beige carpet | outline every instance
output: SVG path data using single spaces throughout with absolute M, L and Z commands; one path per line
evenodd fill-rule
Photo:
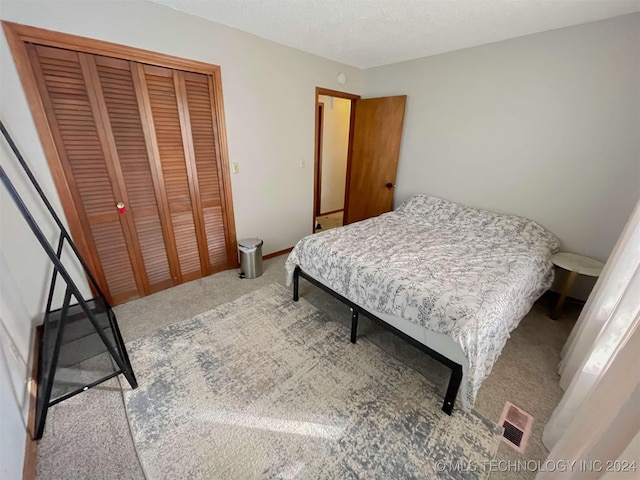
M 498 450 L 497 460 L 544 460 L 548 454 L 541 442 L 542 428 L 562 395 L 556 372 L 560 351 L 579 313 L 579 307 L 566 304 L 565 313 L 558 321 L 548 319 L 549 299 L 542 297 L 513 333 L 489 377 L 481 387 L 475 409 L 489 420 L 497 421 L 507 399 L 536 417 L 525 454 L 520 454 L 503 443 Z M 126 419 L 122 395 L 116 379 L 59 404 L 50 409 L 47 426 L 38 451 L 38 479 L 104 478 L 133 479 L 144 478 L 138 462 Z M 237 271 L 223 272 L 115 307 L 126 342 L 149 336 L 165 326 L 187 319 L 274 282 L 284 284 L 285 255 L 264 262 L 265 274 L 257 279 L 239 279 Z M 426 355 L 362 317 L 359 328 L 359 338 L 367 338 L 427 377 L 444 392 L 446 385 L 448 369 L 434 362 Z M 330 296 L 301 280 L 301 296 L 335 320 L 348 325 L 350 318 L 349 310 Z M 535 478 L 535 473 L 494 472 L 491 479 Z

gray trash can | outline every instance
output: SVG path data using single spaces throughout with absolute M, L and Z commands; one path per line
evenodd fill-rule
M 240 258 L 241 278 L 246 278 L 251 279 L 259 277 L 263 274 L 262 249 L 263 241 L 258 238 L 247 238 L 238 241 L 238 247 Z

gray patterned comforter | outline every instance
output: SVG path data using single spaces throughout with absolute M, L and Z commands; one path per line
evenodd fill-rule
M 431 196 L 416 195 L 392 212 L 343 227 L 308 236 L 298 242 L 286 262 L 287 278 L 290 285 L 296 264 L 314 277 L 324 280 L 333 290 L 366 308 L 398 316 L 431 330 L 449 335 L 461 348 L 470 364 L 466 373 L 467 393 L 461 400 L 464 409 L 473 407 L 479 387 L 491 370 L 511 332 L 530 309 L 533 303 L 552 283 L 553 271 L 550 255 L 558 249 L 557 237 L 529 219 L 471 208 Z

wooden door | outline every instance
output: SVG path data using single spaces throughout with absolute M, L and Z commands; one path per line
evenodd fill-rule
M 136 276 L 131 260 L 135 255 L 135 250 L 127 233 L 126 219 L 118 213 L 116 206 L 122 197 L 111 160 L 106 153 L 106 142 L 103 129 L 94 115 L 92 105 L 92 93 L 87 86 L 86 73 L 86 57 L 77 52 L 37 45 L 28 45 L 29 54 L 49 123 L 63 168 L 69 175 L 71 191 L 81 222 L 85 239 L 95 253 L 92 264 L 96 278 L 114 303 L 120 303 L 139 296 L 142 287 L 140 278 Z
M 189 281 L 208 274 L 208 260 L 200 258 L 201 248 L 201 231 L 200 218 L 195 208 L 197 200 L 191 170 L 187 164 L 187 159 L 191 159 L 188 149 L 189 145 L 185 129 L 183 114 L 183 99 L 178 97 L 176 84 L 178 73 L 170 69 L 139 64 L 137 68 L 141 71 L 142 93 L 150 106 L 150 128 L 158 149 L 159 173 L 163 180 L 164 193 L 168 207 L 169 221 L 172 226 L 179 267 L 178 282 Z
M 406 96 L 387 97 L 355 100 L 351 103 L 355 111 L 354 115 L 353 138 L 351 145 L 351 159 L 347 174 L 347 190 L 345 196 L 344 224 L 352 223 L 384 213 L 392 210 L 395 183 L 406 101 Z
M 229 239 L 229 220 L 227 216 L 229 199 L 223 195 L 224 190 L 223 173 L 220 160 L 219 132 L 211 114 L 215 104 L 213 93 L 212 78 L 206 75 L 189 72 L 180 72 L 179 81 L 186 100 L 185 112 L 191 145 L 190 153 L 191 159 L 189 163 L 193 171 L 193 180 L 196 190 L 197 210 L 200 215 L 206 241 L 203 245 L 204 253 L 208 255 L 207 274 L 228 268 L 229 261 L 237 255 L 236 248 Z
M 97 86 L 96 95 L 99 99 L 97 111 L 106 114 L 105 123 L 105 131 L 112 137 L 115 150 L 114 167 L 120 171 L 118 178 L 122 193 L 121 200 L 126 210 L 122 217 L 128 221 L 128 226 L 137 249 L 133 262 L 134 270 L 139 271 L 142 278 L 142 289 L 138 291 L 139 296 L 155 292 L 174 285 L 179 281 L 175 269 L 171 268 L 168 255 L 172 250 L 173 241 L 168 228 L 161 221 L 162 205 L 157 201 L 158 181 L 154 174 L 155 165 L 147 145 L 138 99 L 140 95 L 136 88 L 135 75 L 135 66 L 125 60 L 101 56 L 87 55 L 89 62 L 95 64 L 93 81 Z M 107 259 L 100 259 L 104 262 L 109 263 Z
M 212 76 L 150 65 L 132 61 L 27 43 L 28 55 L 49 125 L 81 228 L 80 234 L 89 251 L 89 262 L 101 287 L 111 302 L 116 304 L 221 270 L 236 266 L 235 239 L 229 189 L 220 162 L 220 133 L 214 112 L 216 108 Z

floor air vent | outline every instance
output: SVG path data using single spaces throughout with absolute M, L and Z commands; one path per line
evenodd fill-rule
M 519 452 L 524 452 L 531 430 L 533 419 L 531 415 L 509 402 L 507 402 L 503 410 L 499 423 L 504 427 L 503 440 L 505 442 Z

